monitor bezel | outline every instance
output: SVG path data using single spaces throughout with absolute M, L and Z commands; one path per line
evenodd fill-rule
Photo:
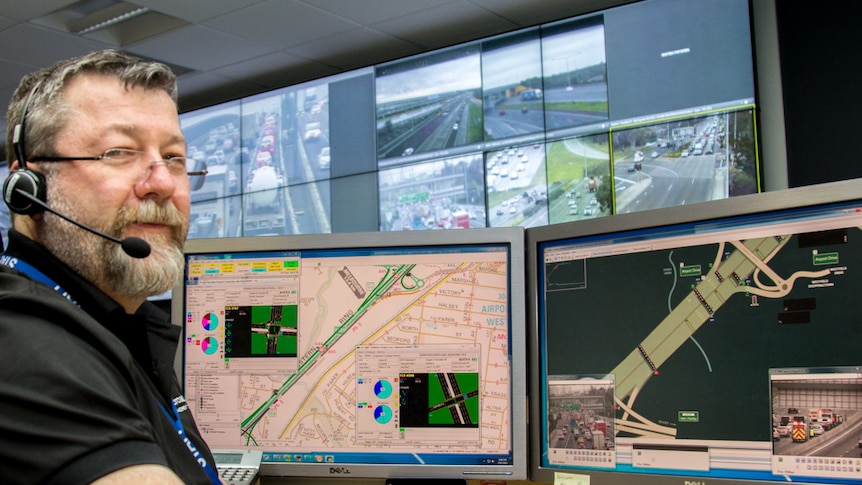
M 505 480 L 526 479 L 528 468 L 527 426 L 517 418 L 527 415 L 526 315 L 524 257 L 524 229 L 520 227 L 463 229 L 461 230 L 402 232 L 372 232 L 273 236 L 246 238 L 221 238 L 188 240 L 184 248 L 184 255 L 213 253 L 282 250 L 358 248 L 423 247 L 493 244 L 503 244 L 509 246 L 510 288 L 510 335 L 512 406 L 510 414 L 512 465 L 429 465 L 373 464 L 262 463 L 261 476 L 320 478 L 326 477 L 353 478 L 443 478 Z M 183 281 L 172 290 L 172 323 L 183 328 L 185 291 Z M 180 345 L 177 352 L 177 374 L 184 387 L 184 346 Z
M 777 484 L 786 482 L 766 480 L 708 478 L 697 476 L 618 472 L 542 465 L 543 392 L 541 388 L 546 376 L 541 375 L 543 350 L 540 336 L 539 305 L 539 246 L 546 243 L 567 239 L 606 235 L 652 228 L 712 221 L 719 219 L 856 201 L 862 206 L 862 178 L 781 190 L 689 205 L 633 213 L 586 221 L 531 228 L 526 231 L 527 260 L 526 267 L 527 274 L 528 350 L 530 361 L 530 439 L 530 479 L 539 482 L 553 482 L 557 473 L 589 475 L 592 484 L 616 484 L 621 480 L 636 485 L 657 485 L 719 482 L 723 484 Z

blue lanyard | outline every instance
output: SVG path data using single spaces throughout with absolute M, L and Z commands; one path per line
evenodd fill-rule
M 159 404 L 161 409 L 177 431 L 177 433 L 195 459 L 209 477 L 213 484 L 217 485 L 222 483 L 214 466 L 210 465 L 204 456 L 199 452 L 195 446 L 186 435 L 182 424 L 180 416 L 175 403 L 171 400 L 171 406 L 173 413 L 172 415 L 160 401 Z
M 19 271 L 31 278 L 50 287 L 76 305 L 78 305 L 71 295 L 49 277 L 23 260 L 9 256 L 5 254 L 0 254 L 0 265 L 8 267 Z M 159 403 L 162 410 L 171 422 L 176 430 L 178 434 L 194 457 L 214 484 L 220 484 L 222 483 L 214 467 L 209 465 L 203 455 L 198 451 L 193 443 L 187 438 L 178 412 L 175 404 L 171 401 L 173 415 L 171 415 L 163 405 Z
M 48 286 L 77 306 L 80 306 L 71 296 L 68 292 L 46 275 L 23 260 L 0 253 L 0 264 L 7 267 L 20 271 L 32 279 Z

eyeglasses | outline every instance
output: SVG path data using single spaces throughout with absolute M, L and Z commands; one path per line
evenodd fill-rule
M 146 161 L 146 166 L 140 177 L 145 178 L 157 163 L 164 163 L 172 177 L 187 177 L 190 183 L 191 190 L 197 190 L 201 188 L 208 172 L 205 162 L 191 159 L 181 156 L 169 156 L 159 160 Z M 105 151 L 102 155 L 85 157 L 58 157 L 44 156 L 30 157 L 28 161 L 39 162 L 55 162 L 85 160 L 101 161 L 105 165 L 121 169 L 129 169 L 136 166 L 140 166 L 145 159 L 146 153 L 138 150 L 117 148 L 112 148 Z

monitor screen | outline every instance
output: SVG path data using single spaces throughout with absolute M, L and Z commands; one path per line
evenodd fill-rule
M 860 318 L 854 302 L 862 290 L 862 180 L 855 180 L 639 213 L 527 230 L 528 278 L 537 324 L 531 333 L 532 369 L 532 478 L 545 481 L 555 473 L 589 474 L 598 483 L 712 483 L 711 479 L 733 479 L 741 482 L 862 483 L 861 433 L 862 428 L 862 333 L 858 329 Z
M 186 276 L 182 287 L 174 290 L 174 320 L 184 328 L 184 393 L 205 439 L 213 449 L 253 449 L 263 451 L 263 475 L 329 477 L 526 478 L 526 430 L 520 418 L 526 415 L 524 320 L 524 231 L 520 227 L 427 233 L 367 233 L 190 240 L 186 246 Z

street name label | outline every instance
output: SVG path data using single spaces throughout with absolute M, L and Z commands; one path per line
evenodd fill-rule
M 701 265 L 690 265 L 688 266 L 682 266 L 680 270 L 680 276 L 682 277 L 701 276 Z
M 678 411 L 678 422 L 699 422 L 699 411 Z
M 817 253 L 813 254 L 813 265 L 822 265 L 837 264 L 839 261 L 838 252 L 834 252 L 832 253 L 825 253 L 821 254 Z

